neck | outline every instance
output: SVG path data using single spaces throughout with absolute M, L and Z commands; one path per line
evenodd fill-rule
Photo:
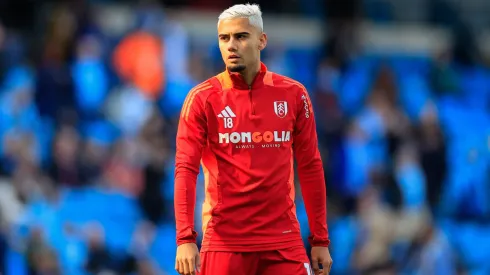
M 248 70 L 245 70 L 239 74 L 243 77 L 243 78 L 246 83 L 250 86 L 251 86 L 255 78 L 255 77 L 260 70 L 260 62 L 258 62 L 258 63 Z

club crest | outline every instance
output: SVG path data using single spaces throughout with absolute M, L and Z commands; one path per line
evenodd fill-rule
M 279 118 L 283 118 L 287 115 L 288 109 L 287 102 L 285 101 L 275 101 L 274 104 L 274 109 L 275 113 Z

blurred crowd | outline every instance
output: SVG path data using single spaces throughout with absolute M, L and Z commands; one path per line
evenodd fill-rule
M 176 128 L 181 105 L 187 93 L 194 85 L 224 69 L 216 45 L 205 47 L 192 40 L 182 25 L 168 17 L 162 7 L 145 1 L 131 10 L 131 21 L 124 12 L 118 12 L 111 29 L 101 25 L 88 5 L 74 5 L 84 1 L 75 1 L 69 5 L 58 4 L 41 11 L 48 13 L 36 23 L 36 32 L 22 32 L 3 23 L 0 27 L 0 274 L 174 274 L 175 239 L 173 211 L 173 177 Z M 269 69 L 302 81 L 310 92 L 317 116 L 318 136 L 325 166 L 328 196 L 328 216 L 334 274 L 490 274 L 490 72 L 464 43 L 432 56 L 370 55 L 356 49 L 350 30 L 355 24 L 332 20 L 338 27 L 318 49 L 269 45 L 262 56 Z M 302 201 L 297 197 L 298 215 L 305 239 L 308 234 L 307 219 Z M 203 199 L 201 177 L 198 181 L 198 207 Z M 201 226 L 197 213 L 196 227 Z

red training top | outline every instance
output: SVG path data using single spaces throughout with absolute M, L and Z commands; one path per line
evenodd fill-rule
M 299 178 L 308 218 L 311 235 L 308 241 L 314 246 L 329 246 L 329 241 L 326 220 L 326 190 L 323 167 L 319 152 L 313 111 L 307 91 L 298 81 L 270 72 L 261 62 L 261 69 L 250 87 L 239 74 L 226 71 L 201 83 L 189 92 L 183 106 L 178 127 L 175 178 L 175 210 L 178 245 L 196 241 L 197 234 L 194 228 L 194 213 L 196 197 L 196 182 L 200 163 L 203 168 L 205 180 L 205 201 L 203 207 L 203 234 L 202 251 L 221 251 L 244 252 L 282 249 L 303 244 L 300 233 L 300 227 L 296 216 L 293 163 L 293 154 L 297 162 Z

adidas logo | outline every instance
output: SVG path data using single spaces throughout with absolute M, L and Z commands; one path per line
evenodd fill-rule
M 220 114 L 218 114 L 218 118 L 235 118 L 236 116 L 234 112 L 233 112 L 229 106 L 226 106 L 225 109 L 222 110 Z

